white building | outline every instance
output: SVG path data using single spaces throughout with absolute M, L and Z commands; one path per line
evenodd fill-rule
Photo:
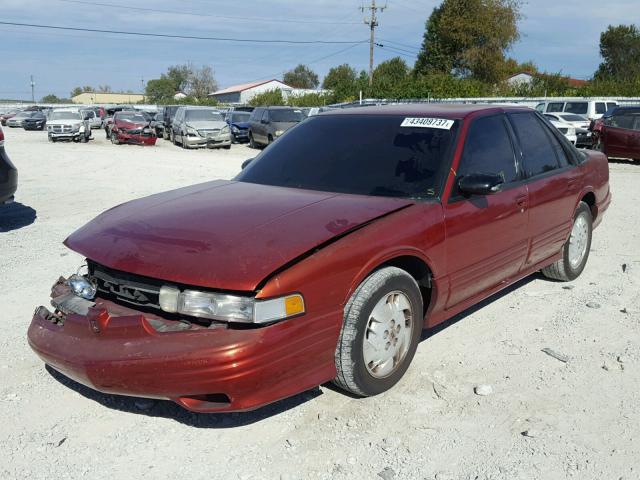
M 255 96 L 262 93 L 273 90 L 281 90 L 284 98 L 295 91 L 295 89 L 278 80 L 272 80 L 249 83 L 231 86 L 208 95 L 221 103 L 240 104 L 246 104 Z

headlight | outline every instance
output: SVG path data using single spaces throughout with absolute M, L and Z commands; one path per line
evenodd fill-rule
M 234 133 L 240 133 L 240 129 L 234 125 L 235 126 L 231 126 L 231 131 Z
M 576 133 L 576 129 L 574 128 L 569 128 L 567 134 L 570 135 L 575 135 Z
M 53 126 L 49 125 L 47 127 L 48 132 L 49 130 L 50 132 L 53 128 Z
M 285 132 L 282 130 L 276 130 L 275 133 L 276 136 L 280 136 Z
M 187 134 L 190 135 L 198 135 L 198 133 L 195 129 L 191 127 L 187 127 L 186 130 Z
M 221 134 L 225 134 L 229 133 L 229 126 L 227 125 L 228 126 L 224 126 L 220 131 Z
M 294 294 L 270 300 L 256 300 L 255 298 L 190 290 L 181 291 L 175 287 L 163 286 L 160 290 L 159 304 L 162 310 L 169 313 L 179 313 L 196 317 L 213 319 L 222 321 L 248 323 L 267 323 L 287 318 L 304 313 L 305 309 L 303 297 L 299 294 Z
M 66 283 L 72 290 L 75 295 L 88 300 L 92 300 L 95 296 L 97 291 L 96 286 L 91 283 L 87 278 L 81 275 L 75 274 L 70 276 Z

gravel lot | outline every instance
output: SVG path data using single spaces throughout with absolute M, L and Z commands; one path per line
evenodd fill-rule
M 5 128 L 8 153 L 19 169 L 20 182 L 15 204 L 0 211 L 0 302 L 5 329 L 0 340 L 0 479 L 152 478 L 231 479 L 365 478 L 404 479 L 640 479 L 640 166 L 623 161 L 611 163 L 612 206 L 595 234 L 589 263 L 583 275 L 569 286 L 534 276 L 426 335 L 406 376 L 393 390 L 373 399 L 354 399 L 326 385 L 255 412 L 242 414 L 194 415 L 173 404 L 106 395 L 89 390 L 46 368 L 27 346 L 26 331 L 35 306 L 48 303 L 49 288 L 59 275 L 72 273 L 83 260 L 61 244 L 68 234 L 107 208 L 141 196 L 212 179 L 232 177 L 255 151 L 236 145 L 229 151 L 185 151 L 159 139 L 157 147 L 112 146 L 98 130 L 89 144 L 47 143 L 46 134 Z M 569 358 L 565 363 L 540 351 L 546 347 Z M 475 386 L 491 385 L 490 395 L 476 395 Z

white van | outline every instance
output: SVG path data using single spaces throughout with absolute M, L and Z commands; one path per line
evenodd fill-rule
M 567 101 L 557 100 L 539 103 L 535 108 L 541 113 L 558 113 L 562 112 L 575 114 L 584 116 L 590 120 L 600 119 L 606 111 L 618 106 L 617 102 L 609 100 L 575 100 Z

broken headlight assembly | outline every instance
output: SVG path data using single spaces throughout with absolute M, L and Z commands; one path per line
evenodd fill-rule
M 278 321 L 305 313 L 305 307 L 302 295 L 294 294 L 267 300 L 259 300 L 254 298 L 218 293 L 189 290 L 180 291 L 177 287 L 163 286 L 160 290 L 160 308 L 167 313 L 177 313 L 197 317 L 229 322 L 251 323 L 262 324 Z
M 95 284 L 88 280 L 85 276 L 78 274 L 73 274 L 68 278 L 66 282 L 76 296 L 83 298 L 87 300 L 93 300 L 97 292 L 97 288 Z

